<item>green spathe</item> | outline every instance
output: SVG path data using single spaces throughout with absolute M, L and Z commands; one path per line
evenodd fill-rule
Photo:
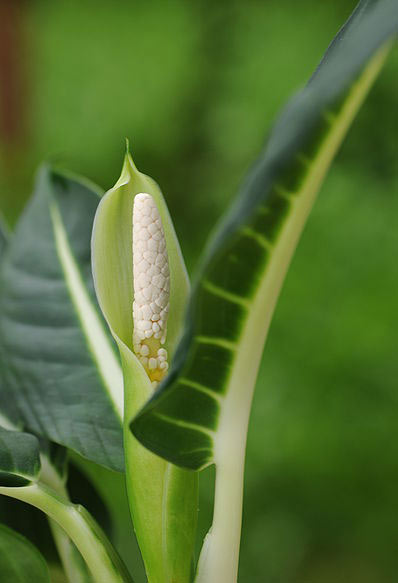
M 132 350 L 133 328 L 132 312 L 133 298 L 132 219 L 134 195 L 142 192 L 150 194 L 154 199 L 161 217 L 166 240 L 170 272 L 170 306 L 165 347 L 172 358 L 181 331 L 189 292 L 189 282 L 177 238 L 162 193 L 154 181 L 137 170 L 129 153 L 127 153 L 120 178 L 114 187 L 105 194 L 98 208 L 95 219 L 92 240 L 92 258 L 95 287 L 100 306 L 120 350 L 124 381 L 124 428 L 127 490 L 135 529 L 150 583 L 188 583 L 191 579 L 197 515 L 197 477 L 195 473 L 178 468 L 146 450 L 132 435 L 129 429 L 129 422 L 153 393 L 150 381 L 144 369 Z

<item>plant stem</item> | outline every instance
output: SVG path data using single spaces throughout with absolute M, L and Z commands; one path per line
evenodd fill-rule
M 132 583 L 132 580 L 122 562 L 102 531 L 86 510 L 79 505 L 75 505 L 59 496 L 49 488 L 40 484 L 32 484 L 24 487 L 0 487 L 0 494 L 12 497 L 32 505 L 45 512 L 54 521 L 63 528 L 80 552 L 85 560 L 96 583 Z
M 236 581 L 237 577 L 242 515 L 243 484 L 244 466 L 244 448 L 235 459 L 224 460 L 222 464 L 218 465 L 216 472 L 215 497 L 213 519 L 213 524 L 205 539 L 200 557 L 196 583 L 207 583 L 211 580 L 219 583 Z M 210 574 L 213 579 L 208 579 Z
M 92 579 L 82 556 L 63 528 L 62 528 L 52 519 L 48 517 L 49 526 L 65 573 L 70 583 L 91 583 Z M 64 479 L 49 462 L 46 456 L 41 455 L 41 467 L 40 482 L 46 485 L 67 501 L 69 501 L 69 496 L 66 488 Z
M 49 519 L 49 525 L 62 565 L 65 574 L 69 582 L 70 583 L 92 583 L 93 580 L 81 555 L 76 547 L 62 528 L 53 520 Z
M 216 474 L 214 511 L 212 526 L 205 539 L 201 553 L 195 583 L 233 583 L 237 581 L 241 530 L 244 469 L 247 431 L 253 394 L 262 353 L 263 342 L 266 334 L 267 323 L 262 320 L 263 327 L 256 339 L 242 344 L 242 349 L 238 357 L 237 374 L 232 383 L 221 414 L 218 437 L 215 452 Z M 255 313 L 251 318 L 255 319 Z

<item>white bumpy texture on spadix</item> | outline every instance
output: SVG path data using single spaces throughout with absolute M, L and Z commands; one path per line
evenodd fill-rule
M 134 286 L 133 319 L 134 328 L 133 337 L 133 349 L 146 371 L 154 387 L 160 382 L 168 370 L 167 351 L 162 347 L 166 339 L 169 304 L 170 276 L 165 236 L 159 212 L 154 200 L 149 194 L 142 193 L 135 195 L 133 209 L 133 281 Z

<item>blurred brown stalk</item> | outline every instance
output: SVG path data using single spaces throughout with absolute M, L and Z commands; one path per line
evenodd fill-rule
M 24 144 L 27 136 L 26 111 L 27 84 L 24 55 L 25 47 L 23 25 L 23 10 L 24 0 L 0 0 L 0 140 L 5 169 L 7 169 L 7 162 L 12 162 L 13 152 Z

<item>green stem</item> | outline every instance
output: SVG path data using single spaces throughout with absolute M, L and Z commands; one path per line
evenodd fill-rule
M 48 517 L 48 521 L 63 568 L 69 582 L 72 583 L 92 583 L 92 579 L 88 571 L 87 566 L 80 553 L 63 528 L 62 528 L 52 519 Z M 52 489 L 60 496 L 69 502 L 69 496 L 63 479 L 49 462 L 46 456 L 41 455 L 41 467 L 40 482 Z
M 69 583 L 92 583 L 92 579 L 87 569 L 86 564 L 76 547 L 62 528 L 53 520 L 49 519 L 49 525 L 64 571 Z
M 242 516 L 243 482 L 245 450 L 244 446 L 232 460 L 231 456 L 217 466 L 216 475 L 214 512 L 213 517 L 213 524 L 205 539 L 200 556 L 197 576 L 194 583 L 208 583 L 209 581 L 226 582 L 236 581 L 237 576 Z M 209 580 L 209 573 L 213 578 Z
M 21 500 L 38 508 L 43 511 L 53 520 L 62 527 L 81 553 L 87 564 L 96 583 L 132 583 L 132 579 L 115 551 L 99 527 L 85 509 L 64 499 L 48 487 L 41 484 L 32 484 L 24 487 L 0 487 L 0 494 Z
M 258 320 L 255 310 L 247 322 L 247 329 L 256 322 L 257 328 L 264 326 L 259 331 L 261 335 L 255 335 L 249 342 L 242 342 L 240 353 L 237 360 L 236 371 L 220 418 L 219 431 L 215 451 L 216 476 L 214 509 L 212 526 L 204 542 L 200 557 L 195 583 L 206 583 L 213 581 L 220 583 L 232 583 L 237 580 L 241 531 L 244 469 L 247 431 L 252 399 L 263 348 L 262 335 L 265 341 L 266 320 Z
M 124 438 L 126 469 L 126 484 L 132 520 L 144 563 L 149 583 L 189 583 L 192 578 L 192 570 L 197 519 L 198 476 L 196 472 L 185 470 L 167 462 L 146 449 L 134 437 L 130 429 L 130 421 L 145 403 L 151 395 L 152 389 L 147 375 L 143 368 L 134 368 L 132 352 L 120 344 L 124 372 L 125 392 L 125 405 Z

